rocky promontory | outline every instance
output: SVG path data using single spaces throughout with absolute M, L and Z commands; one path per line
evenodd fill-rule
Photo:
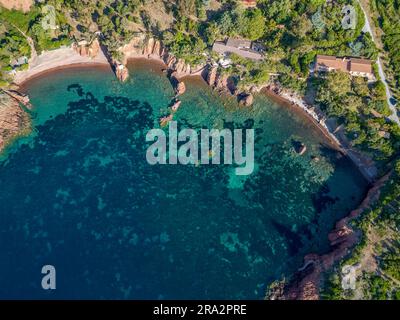
M 184 76 L 191 75 L 193 71 L 190 65 L 186 63 L 183 59 L 178 59 L 172 54 L 168 52 L 167 48 L 163 45 L 161 41 L 153 38 L 148 38 L 144 35 L 140 35 L 134 37 L 130 42 L 119 49 L 123 56 L 122 64 L 126 65 L 128 60 L 132 58 L 136 58 L 143 57 L 162 61 L 168 68 L 171 72 L 175 72 L 176 77 L 179 78 Z
M 99 53 L 101 49 L 99 41 L 96 37 L 93 41 L 89 42 L 85 40 L 80 41 L 73 44 L 72 47 L 80 56 L 84 57 L 88 57 L 92 59 L 96 58 Z
M 124 82 L 128 79 L 129 75 L 129 73 L 128 68 L 124 65 L 117 62 L 114 62 L 114 67 L 113 67 L 115 71 L 116 76 L 119 81 Z
M 304 266 L 296 272 L 290 280 L 286 282 L 284 281 L 274 284 L 270 289 L 267 295 L 266 299 L 275 300 L 316 300 L 320 299 L 320 289 L 323 278 L 323 274 L 332 269 L 334 265 L 347 256 L 352 248 L 359 242 L 359 233 L 350 226 L 351 220 L 359 217 L 363 212 L 371 207 L 379 198 L 381 189 L 390 177 L 391 173 L 388 173 L 380 179 L 371 187 L 366 196 L 358 208 L 350 212 L 350 214 L 337 222 L 335 228 L 328 236 L 330 243 L 331 251 L 323 255 L 313 254 L 308 254 L 304 259 Z
M 185 84 L 179 80 L 183 77 L 191 75 L 201 75 L 211 88 L 221 93 L 227 93 L 236 96 L 240 104 L 247 107 L 253 105 L 253 96 L 250 91 L 238 91 L 231 76 L 227 74 L 216 65 L 212 65 L 208 63 L 196 66 L 192 66 L 183 60 L 176 57 L 171 53 L 167 49 L 160 40 L 152 38 L 148 38 L 144 35 L 137 35 L 131 39 L 129 43 L 119 48 L 119 52 L 124 56 L 121 63 L 125 67 L 129 59 L 136 58 L 145 58 L 158 60 L 166 65 L 169 73 L 175 80 L 175 88 L 177 95 L 183 94 L 186 89 Z M 121 76 L 117 73 L 119 79 L 128 77 L 127 73 Z M 124 73 L 128 72 L 125 69 Z
M 0 153 L 4 150 L 6 146 L 19 136 L 27 134 L 30 130 L 30 118 L 28 113 L 24 110 L 23 105 L 23 101 L 26 101 L 26 97 L 15 92 L 1 91 L 0 94 Z

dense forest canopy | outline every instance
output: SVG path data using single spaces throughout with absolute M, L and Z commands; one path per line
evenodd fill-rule
M 371 7 L 378 12 L 379 16 L 376 22 L 380 26 L 384 33 L 382 39 L 386 50 L 388 51 L 390 59 L 390 64 L 389 66 L 392 70 L 396 89 L 396 94 L 399 99 L 400 95 L 400 0 L 375 0 L 371 2 Z

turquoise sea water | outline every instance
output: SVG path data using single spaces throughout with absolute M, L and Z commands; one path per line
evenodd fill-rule
M 167 165 L 150 166 L 145 160 L 146 148 L 145 135 L 149 129 L 159 126 L 159 118 L 168 113 L 167 107 L 174 94 L 168 79 L 162 73 L 147 67 L 133 67 L 128 83 L 120 84 L 110 72 L 100 69 L 63 70 L 31 81 L 26 88 L 34 107 L 32 114 L 35 129 L 31 136 L 14 144 L 0 162 L 0 298 L 40 298 L 215 299 L 262 299 L 268 283 L 292 272 L 302 265 L 302 257 L 309 252 L 322 252 L 328 249 L 327 234 L 336 221 L 359 203 L 366 189 L 366 183 L 350 162 L 326 146 L 320 132 L 303 117 L 263 96 L 257 96 L 253 108 L 239 108 L 236 104 L 221 99 L 200 81 L 188 81 L 182 104 L 175 117 L 180 128 L 255 128 L 256 170 L 252 175 L 237 177 L 231 165 L 201 165 L 197 166 Z M 41 287 L 41 267 L 48 264 L 54 265 L 57 272 L 57 290 L 45 292 Z M 293 141 L 303 141 L 307 146 L 306 155 L 300 157 L 293 149 Z

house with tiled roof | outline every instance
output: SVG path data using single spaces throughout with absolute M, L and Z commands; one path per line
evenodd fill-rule
M 372 60 L 366 59 L 347 57 L 340 58 L 340 57 L 324 55 L 317 55 L 315 65 L 315 71 L 320 72 L 318 71 L 327 72 L 334 70 L 339 70 L 350 73 L 353 76 L 359 76 L 366 77 L 371 80 L 374 79 L 373 70 L 372 66 L 373 62 Z
M 244 58 L 255 60 L 261 60 L 264 58 L 263 51 L 263 45 L 259 44 L 246 39 L 234 38 L 229 38 L 225 41 L 216 41 L 213 46 L 213 51 L 225 56 L 230 55 L 228 54 L 232 53 L 236 54 Z
M 257 6 L 257 1 L 255 0 L 241 0 L 242 5 L 247 8 L 253 8 Z

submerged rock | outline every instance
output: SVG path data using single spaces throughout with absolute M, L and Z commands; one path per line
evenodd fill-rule
M 295 152 L 299 154 L 299 155 L 303 155 L 307 150 L 307 148 L 305 144 L 299 141 L 292 141 L 292 142 Z
M 248 107 L 252 105 L 254 101 L 254 98 L 252 94 L 244 94 L 239 97 L 239 104 L 243 106 Z
M 299 154 L 302 155 L 306 152 L 307 148 L 305 144 L 302 143 L 300 146 L 299 150 L 298 151 Z
M 173 104 L 172 108 L 171 106 L 172 111 L 176 112 L 179 108 L 181 104 L 181 102 L 182 101 L 178 100 Z
M 164 126 L 168 125 L 169 122 L 172 121 L 173 117 L 173 114 L 170 114 L 170 115 L 163 117 L 160 119 L 160 126 L 162 127 L 166 127 Z
M 184 94 L 186 91 L 186 86 L 184 82 L 178 82 L 177 86 L 176 87 L 176 95 L 178 96 Z

